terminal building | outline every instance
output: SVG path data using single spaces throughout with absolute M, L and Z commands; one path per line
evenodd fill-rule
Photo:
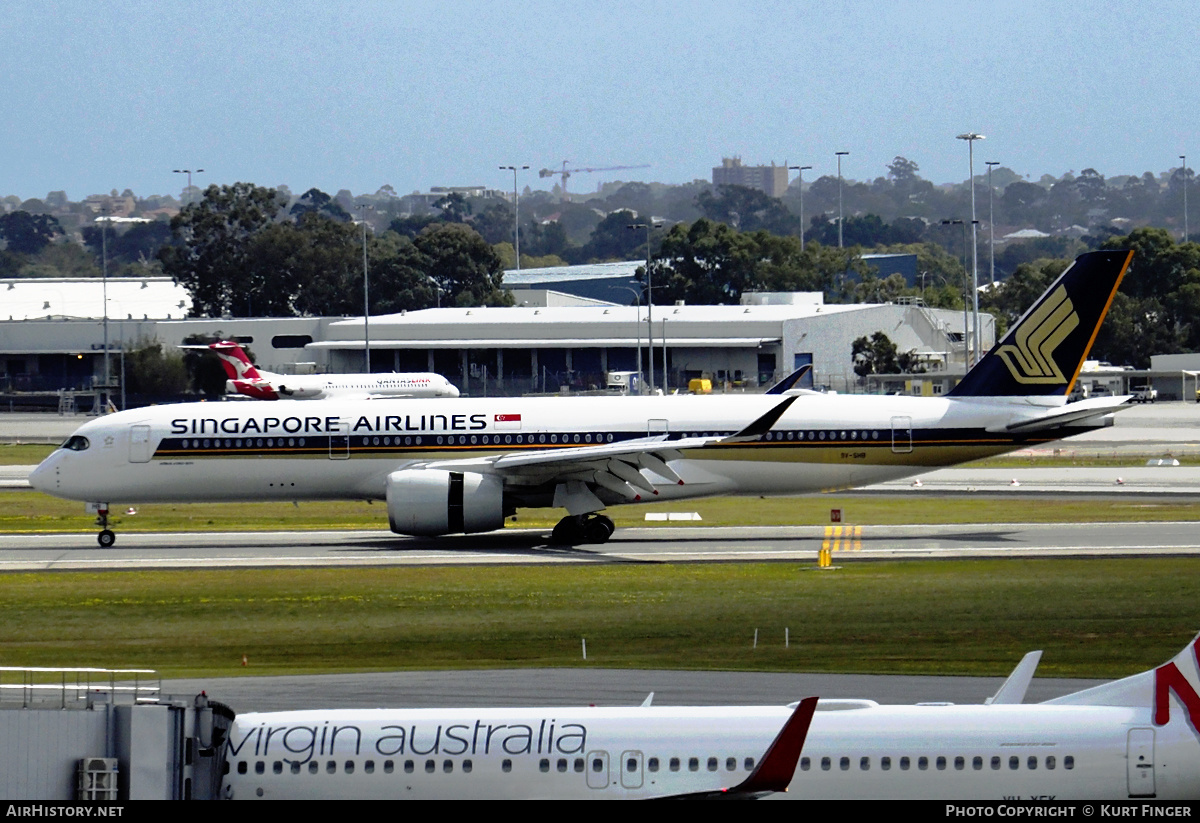
M 100 281 L 0 280 L 0 290 L 12 296 L 6 319 L 0 319 L 0 392 L 87 390 L 102 376 L 106 335 L 110 359 L 147 341 L 174 348 L 193 335 L 233 336 L 251 349 L 261 367 L 283 373 L 363 371 L 365 338 L 369 339 L 372 371 L 433 371 L 443 374 L 471 395 L 605 390 L 608 372 L 637 371 L 640 356 L 645 385 L 653 372 L 655 390 L 686 390 L 692 378 L 709 378 L 717 390 L 761 390 L 802 365 L 811 363 L 813 385 L 839 391 L 861 391 L 851 355 L 853 340 L 882 330 L 902 352 L 914 351 L 930 373 L 962 371 L 964 314 L 928 308 L 915 301 L 902 304 L 825 304 L 821 293 L 749 293 L 738 306 L 632 305 L 618 292 L 611 302 L 540 288 L 514 290 L 518 306 L 481 308 L 437 308 L 370 317 L 365 327 L 363 317 L 231 318 L 190 318 L 188 294 L 168 278 L 108 279 L 109 318 L 105 325 Z M 943 386 L 936 380 L 923 383 L 919 393 L 939 393 Z M 992 345 L 990 316 L 982 329 L 985 346 Z M 618 270 L 611 278 L 627 282 L 630 274 Z

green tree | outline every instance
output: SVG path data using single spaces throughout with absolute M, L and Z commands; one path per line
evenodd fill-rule
M 413 241 L 415 247 L 428 261 L 427 273 L 443 292 L 442 305 L 473 306 L 490 306 L 511 305 L 511 295 L 501 289 L 503 271 L 500 258 L 478 233 L 466 225 L 459 223 L 442 223 L 425 228 Z
M 730 185 L 700 192 L 696 198 L 696 204 L 706 218 L 727 224 L 742 231 L 764 230 L 780 235 L 797 233 L 800 227 L 798 220 L 788 209 L 779 198 L 772 197 L 761 191 L 742 186 Z
M 488 243 L 493 245 L 504 242 L 512 243 L 514 227 L 514 214 L 512 208 L 506 203 L 500 202 L 489 206 L 483 210 L 472 219 L 470 224 Z M 527 232 L 522 232 L 523 240 L 527 241 Z
M 293 205 L 289 212 L 294 217 L 298 218 L 304 214 L 314 212 L 320 213 L 327 217 L 343 222 L 350 222 L 352 217 L 339 202 L 326 193 L 314 187 L 305 192 Z
M 164 352 L 163 346 L 159 341 L 137 340 L 125 353 L 126 391 L 133 394 L 164 396 L 178 395 L 187 391 L 189 384 L 189 374 L 180 351 L 173 349 Z
M 388 231 L 373 240 L 369 245 L 371 287 L 370 292 L 372 314 L 394 313 L 404 310 L 415 310 L 438 306 L 438 285 L 428 274 L 432 261 L 419 250 L 410 238 Z
M 739 232 L 725 223 L 702 218 L 689 225 L 675 224 L 664 237 L 659 255 L 662 277 L 655 275 L 655 288 L 663 287 L 654 297 L 658 301 L 683 299 L 690 303 L 713 305 L 738 302 L 742 292 L 757 287 L 759 281 L 757 269 L 762 260 L 762 250 L 758 241 L 768 237 L 765 233 L 755 236 Z
M 860 337 L 852 342 L 852 351 L 853 369 L 860 378 L 871 374 L 896 374 L 899 370 L 897 347 L 883 331 L 877 331 L 869 337 Z
M 609 214 L 603 218 L 591 233 L 591 238 L 583 249 L 585 256 L 589 259 L 601 261 L 635 259 L 640 256 L 644 258 L 646 235 L 645 229 L 629 229 L 631 225 L 647 222 L 626 209 Z
M 255 282 L 260 274 L 254 270 L 248 255 L 252 238 L 273 223 L 280 207 L 277 191 L 244 183 L 236 183 L 230 186 L 209 186 L 200 201 L 184 208 L 171 222 L 174 243 L 163 248 L 159 254 L 165 272 L 190 291 L 193 297 L 193 311 L 203 316 L 217 317 L 239 310 L 243 314 L 251 314 L 253 297 L 266 298 L 266 284 Z
M 439 209 L 442 213 L 442 220 L 453 223 L 465 223 L 472 211 L 472 207 L 460 193 L 454 192 L 444 196 L 433 203 L 433 207 Z
M 83 227 L 82 232 L 85 246 L 99 259 L 106 246 L 110 266 L 114 264 L 118 266 L 133 263 L 144 263 L 157 259 L 158 252 L 172 240 L 172 231 L 169 223 L 164 220 L 133 225 L 125 231 L 119 232 L 96 225 Z
M 5 214 L 0 214 L 0 239 L 5 241 L 8 251 L 21 254 L 32 255 L 38 254 L 58 236 L 62 235 L 63 231 L 57 219 L 47 214 L 32 214 L 27 211 L 15 211 Z

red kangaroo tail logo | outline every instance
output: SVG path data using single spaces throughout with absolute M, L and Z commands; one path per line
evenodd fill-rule
M 262 377 L 236 342 L 226 341 L 220 341 L 209 346 L 221 360 L 229 379 L 236 380 L 254 380 Z

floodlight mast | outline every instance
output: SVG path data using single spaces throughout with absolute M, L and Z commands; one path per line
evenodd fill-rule
M 981 338 L 979 324 L 977 255 L 977 238 L 976 229 L 977 225 L 975 205 L 975 191 L 973 169 L 973 141 L 986 139 L 984 135 L 972 132 L 957 135 L 957 139 L 968 141 L 969 147 L 969 177 L 971 193 L 972 256 L 972 287 L 973 295 L 972 299 L 973 311 L 975 358 L 979 359 L 981 352 Z M 974 364 L 967 362 L 967 368 Z
M 804 204 L 803 181 L 803 171 L 813 169 L 811 165 L 803 166 L 788 166 L 789 170 L 798 170 L 799 206 L 800 237 L 801 251 L 804 252 Z

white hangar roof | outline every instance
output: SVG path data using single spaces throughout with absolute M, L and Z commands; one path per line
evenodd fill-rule
M 103 278 L 15 278 L 0 280 L 0 321 L 63 319 L 101 319 L 104 315 L 105 282 Z M 162 277 L 132 278 L 108 277 L 107 282 L 108 315 L 111 320 L 182 319 L 188 317 L 192 304 L 190 293 L 170 278 Z

